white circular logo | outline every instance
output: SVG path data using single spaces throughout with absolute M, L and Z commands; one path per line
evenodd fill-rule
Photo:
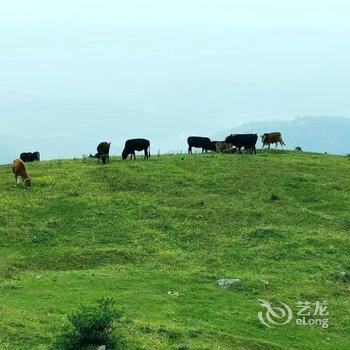
M 270 328 L 274 326 L 286 325 L 292 320 L 293 316 L 292 310 L 287 304 L 280 302 L 278 303 L 282 306 L 272 306 L 270 302 L 260 299 L 259 301 L 261 306 L 267 309 L 258 313 L 258 317 L 261 323 Z

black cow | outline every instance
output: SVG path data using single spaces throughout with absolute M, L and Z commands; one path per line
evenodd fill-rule
M 109 153 L 110 151 L 111 142 L 102 142 L 98 145 L 97 149 L 97 153 L 95 156 L 98 160 L 98 164 L 102 159 L 102 163 L 105 164 L 110 161 Z
M 40 161 L 40 154 L 37 150 L 36 152 L 24 152 L 20 154 L 20 159 L 24 162 L 29 162 Z
M 198 148 L 202 148 L 202 153 L 207 153 L 208 149 L 210 151 L 216 151 L 215 145 L 212 142 L 208 137 L 191 136 L 187 138 L 188 147 L 188 153 L 191 154 L 192 154 L 192 149 L 193 147 Z
M 133 155 L 135 160 L 136 156 L 135 151 L 144 151 L 144 158 L 147 159 L 151 156 L 150 151 L 150 141 L 146 139 L 141 138 L 137 138 L 135 139 L 130 139 L 125 142 L 125 146 L 124 149 L 122 153 L 122 157 L 125 161 L 130 154 L 132 159 Z
M 243 146 L 245 150 L 251 150 L 252 153 L 256 153 L 256 143 L 258 139 L 258 135 L 256 134 L 231 134 L 225 138 L 225 142 L 233 144 L 238 150 L 238 151 L 241 155 L 241 149 Z

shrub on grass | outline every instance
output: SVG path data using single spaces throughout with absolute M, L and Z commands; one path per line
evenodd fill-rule
M 274 202 L 275 201 L 279 201 L 280 200 L 280 196 L 274 193 L 272 193 L 270 197 L 270 201 Z
M 122 335 L 117 333 L 116 325 L 120 320 L 124 313 L 123 310 L 117 309 L 114 300 L 110 298 L 101 299 L 95 306 L 81 306 L 76 312 L 69 315 L 68 318 L 68 323 L 65 327 L 55 343 L 53 349 L 67 350 L 90 349 L 93 347 L 105 346 L 106 350 L 117 350 L 126 349 L 124 343 Z

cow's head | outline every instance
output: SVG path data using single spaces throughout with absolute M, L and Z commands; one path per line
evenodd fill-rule
M 261 135 L 261 139 L 263 143 L 265 140 L 265 138 L 266 134 L 262 134 L 264 135 Z
M 31 182 L 30 178 L 28 178 L 24 180 L 24 185 L 26 188 L 30 188 L 31 186 Z
M 127 151 L 123 150 L 122 154 L 122 158 L 123 160 L 127 159 L 127 158 L 129 154 L 128 155 Z
M 216 145 L 215 144 L 211 142 L 210 145 L 210 146 L 209 150 L 214 151 L 216 151 Z

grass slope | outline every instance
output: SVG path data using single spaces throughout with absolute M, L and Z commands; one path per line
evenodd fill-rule
M 102 297 L 113 296 L 127 311 L 133 321 L 122 325 L 131 349 L 350 349 L 350 278 L 350 256 L 349 241 L 350 219 L 350 158 L 325 155 L 265 152 L 254 156 L 206 155 L 153 157 L 148 161 L 124 161 L 114 158 L 108 166 L 98 165 L 95 160 L 53 161 L 27 165 L 33 180 L 33 189 L 15 188 L 9 166 L 0 166 L 0 349 L 47 349 L 65 321 L 67 313 L 72 312 L 80 303 L 89 304 Z M 258 299 L 287 303 L 295 310 L 296 301 L 329 301 L 329 328 L 299 326 L 294 323 L 269 329 L 259 323 L 256 315 L 261 309 Z M 239 278 L 243 282 L 237 289 L 219 290 L 217 282 L 221 278 Z M 179 297 L 168 295 L 168 291 L 181 293 Z M 338 277 L 343 270 L 348 274 L 342 278 Z

